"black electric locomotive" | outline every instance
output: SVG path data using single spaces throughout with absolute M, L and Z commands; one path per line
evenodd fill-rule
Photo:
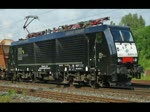
M 73 28 L 69 30 L 63 30 L 52 32 L 46 33 L 35 37 L 30 34 L 31 38 L 29 38 L 13 42 L 12 43 L 10 48 L 8 66 L 8 72 L 9 72 L 8 76 L 11 74 L 20 80 L 25 79 L 35 81 L 55 81 L 61 83 L 79 85 L 89 85 L 92 87 L 99 86 L 103 87 L 107 86 L 117 86 L 121 85 L 125 86 L 131 85 L 131 79 L 135 77 L 136 78 L 140 78 L 142 70 L 138 63 L 138 54 L 135 42 L 132 34 L 129 27 L 117 26 L 98 24 L 97 25 L 93 24 L 93 25 L 86 27 L 79 27 L 76 25 L 79 28 Z

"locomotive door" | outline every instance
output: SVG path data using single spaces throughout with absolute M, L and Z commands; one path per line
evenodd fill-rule
M 102 74 L 106 74 L 107 69 L 107 65 L 108 51 L 108 47 L 104 33 L 105 32 L 98 32 L 96 35 L 95 44 L 96 48 L 95 46 L 95 59 L 96 59 L 95 63 L 96 69 L 102 73 Z

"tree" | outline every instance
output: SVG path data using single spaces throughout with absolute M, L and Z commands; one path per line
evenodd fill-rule
M 116 24 L 112 21 L 110 21 L 110 25 L 114 25 Z
M 132 30 L 133 28 L 133 30 L 138 28 L 146 26 L 145 25 L 145 21 L 141 15 L 140 16 L 139 18 L 137 14 L 133 14 L 129 13 L 128 15 L 123 16 L 120 23 L 118 24 L 124 26 L 129 26 Z
M 139 28 L 138 29 L 133 31 L 133 33 L 136 43 L 138 51 L 139 61 L 140 64 L 146 69 L 150 69 L 150 31 L 149 33 L 150 29 L 150 26 L 148 26 Z
M 141 15 L 140 14 L 139 23 L 141 27 L 145 26 L 145 22 Z

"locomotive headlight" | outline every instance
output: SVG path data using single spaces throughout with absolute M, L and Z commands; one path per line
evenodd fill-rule
M 119 58 L 118 57 L 118 62 L 122 62 L 123 61 Z
M 137 58 L 134 58 L 134 62 L 137 62 Z

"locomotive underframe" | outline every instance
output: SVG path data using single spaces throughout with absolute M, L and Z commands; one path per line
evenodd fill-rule
M 41 81 L 47 82 L 48 81 L 52 81 L 56 83 L 67 84 L 71 84 L 80 86 L 83 85 L 88 85 L 92 87 L 96 87 L 100 86 L 100 87 L 119 86 L 130 86 L 131 84 L 131 79 L 135 77 L 136 78 L 140 78 L 142 70 L 140 66 L 136 65 L 133 66 L 133 68 L 127 69 L 129 68 L 125 65 L 118 65 L 112 74 L 102 74 L 101 71 L 97 71 L 95 68 L 79 67 L 73 68 L 72 65 L 65 66 L 55 66 L 57 65 L 51 67 L 56 68 L 55 71 L 51 71 L 50 69 L 42 69 L 39 71 L 18 71 L 20 70 L 13 72 L 12 73 L 13 80 L 23 81 L 24 80 L 29 80 L 34 82 Z M 75 64 L 74 66 L 76 66 Z

